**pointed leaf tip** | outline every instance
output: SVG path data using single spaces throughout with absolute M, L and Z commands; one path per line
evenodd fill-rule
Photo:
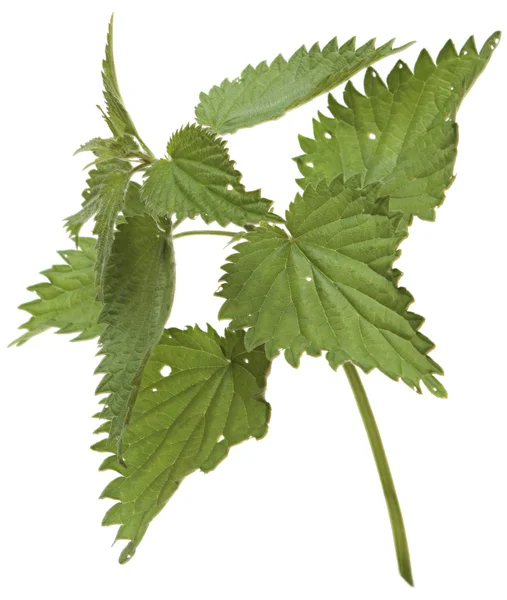
M 239 129 L 282 117 L 287 112 L 334 88 L 364 68 L 387 56 L 401 51 L 412 44 L 392 49 L 392 41 L 375 49 L 375 41 L 371 40 L 358 49 L 355 49 L 355 37 L 351 39 L 340 47 L 332 40 L 320 52 L 317 45 L 313 45 L 311 51 L 307 52 L 303 45 L 288 61 L 281 62 L 275 59 L 271 65 L 244 70 L 240 77 L 232 81 L 226 80 L 218 87 L 214 87 L 206 94 L 201 96 L 201 100 L 195 110 L 198 123 L 208 126 L 220 133 L 232 133 Z
M 227 331 L 222 338 L 209 325 L 205 332 L 198 327 L 166 330 L 146 365 L 142 384 L 134 415 L 124 437 L 124 455 L 129 468 L 120 469 L 117 457 L 110 456 L 103 464 L 120 475 L 105 488 L 103 496 L 119 501 L 105 515 L 103 525 L 120 525 L 116 539 L 129 541 L 119 558 L 122 564 L 132 558 L 150 523 L 176 491 L 182 478 L 199 469 L 208 470 L 214 468 L 226 458 L 229 447 L 252 437 L 260 437 L 266 433 L 269 420 L 269 406 L 264 399 L 264 391 L 270 364 L 261 351 L 249 356 L 245 351 L 244 333 Z M 169 366 L 172 370 L 168 376 L 161 376 L 161 364 Z M 157 394 L 153 393 L 153 381 L 156 381 Z M 144 475 L 139 479 L 141 468 Z M 136 512 L 131 511 L 135 504 Z

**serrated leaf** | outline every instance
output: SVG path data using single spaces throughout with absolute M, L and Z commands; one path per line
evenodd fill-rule
M 139 155 L 140 149 L 138 144 L 134 138 L 130 135 L 124 135 L 118 138 L 94 138 L 82 145 L 74 154 L 91 151 L 97 157 L 94 163 L 116 159 L 126 159 L 135 157 Z
M 97 258 L 95 266 L 98 295 L 101 300 L 103 293 L 105 267 L 109 259 L 114 238 L 115 226 L 118 220 L 118 215 L 123 209 L 129 187 L 131 172 L 130 162 L 124 160 L 113 159 L 96 164 L 96 168 L 89 172 L 88 186 L 83 193 L 84 201 L 79 212 L 66 219 L 66 228 L 72 236 L 78 239 L 79 233 L 82 227 L 91 217 L 95 216 L 95 222 L 93 233 L 97 235 Z
M 184 330 L 171 329 L 164 333 L 146 366 L 141 391 L 124 438 L 125 456 L 127 468 L 122 468 L 114 455 L 106 458 L 101 469 L 117 471 L 121 475 L 108 485 L 101 496 L 119 501 L 106 513 L 103 525 L 120 525 L 117 539 L 130 541 L 119 557 L 121 563 L 127 562 L 134 554 L 150 523 L 166 504 L 186 476 L 199 469 L 205 472 L 212 470 L 227 456 L 229 447 L 251 437 L 262 438 L 267 432 L 270 408 L 263 398 L 270 365 L 262 348 L 247 353 L 243 343 L 243 332 L 226 332 L 226 338 L 222 338 L 209 326 L 207 332 L 195 327 Z M 108 452 L 112 449 L 105 440 L 95 445 L 95 449 Z M 167 377 L 160 373 L 169 367 L 172 371 Z
M 245 235 L 246 241 L 238 244 L 224 267 L 223 286 L 217 295 L 226 299 L 219 314 L 221 319 L 232 319 L 230 328 L 248 328 L 245 341 L 248 350 L 265 343 L 268 358 L 273 358 L 282 348 L 289 363 L 296 367 L 303 352 L 315 356 L 325 351 L 333 369 L 350 360 L 367 372 L 376 367 L 393 379 L 401 379 L 418 391 L 420 379 L 435 395 L 443 396 L 446 392 L 433 375 L 443 371 L 427 354 L 434 345 L 418 331 L 423 319 L 407 310 L 414 298 L 405 290 L 396 286 L 400 273 L 391 266 L 399 255 L 398 246 L 407 233 L 400 213 L 389 213 L 388 198 L 380 196 L 380 183 L 360 188 L 360 175 L 345 181 L 341 175 L 329 185 L 322 181 L 315 190 L 311 185 L 291 205 L 287 213 L 287 233 L 276 226 L 265 226 Z
M 261 197 L 260 190 L 247 192 L 241 182 L 241 175 L 234 167 L 234 162 L 230 159 L 226 142 L 207 129 L 194 125 L 187 125 L 173 135 L 167 147 L 168 158 L 156 161 L 149 170 L 141 192 L 141 197 L 148 209 L 160 215 L 167 216 L 175 215 L 179 219 L 200 217 L 207 223 L 215 221 L 224 226 L 230 223 L 241 225 L 263 221 L 280 222 L 284 220 L 269 211 L 272 202 Z
M 102 332 L 104 326 L 97 322 L 102 306 L 96 299 L 96 289 L 94 281 L 95 247 L 95 240 L 91 238 L 80 238 L 78 249 L 59 252 L 65 263 L 57 265 L 41 273 L 49 280 L 32 286 L 27 289 L 36 293 L 39 298 L 23 304 L 19 308 L 26 311 L 33 316 L 19 328 L 26 329 L 26 332 L 11 344 L 20 346 L 34 336 L 51 328 L 56 328 L 58 333 L 80 333 L 72 341 L 92 339 Z
M 105 58 L 102 64 L 102 77 L 104 88 L 103 92 L 107 110 L 107 114 L 103 115 L 111 131 L 115 137 L 120 137 L 126 134 L 135 137 L 139 140 L 139 135 L 131 118 L 126 108 L 119 89 L 114 58 L 113 45 L 113 28 L 114 16 L 111 16 L 108 28 L 107 40 L 105 52 Z
M 131 169 L 130 162 L 119 159 L 111 159 L 98 164 L 88 173 L 87 186 L 81 195 L 84 199 L 80 211 L 65 219 L 65 226 L 71 237 L 78 238 L 81 229 L 86 222 L 96 214 L 99 209 L 101 201 L 101 195 L 104 185 L 108 182 L 108 177 L 116 173 L 123 174 L 127 174 Z
M 329 103 L 332 119 L 321 114 L 314 124 L 314 139 L 300 137 L 301 146 L 305 154 L 295 159 L 304 178 L 298 181 L 303 189 L 309 184 L 317 184 L 323 177 L 330 181 L 342 172 L 346 178 L 361 172 L 365 186 L 374 181 L 382 181 L 381 193 L 390 195 L 390 210 L 401 210 L 409 220 L 414 215 L 427 220 L 435 219 L 435 208 L 443 202 L 446 191 L 453 182 L 453 172 L 457 151 L 458 131 L 455 119 L 459 105 L 487 64 L 500 38 L 498 31 L 488 39 L 479 54 L 472 36 L 458 55 L 451 41 L 446 44 L 435 63 L 424 49 L 421 53 L 412 73 L 406 64 L 400 61 L 387 77 L 387 86 L 373 69 L 368 69 L 364 81 L 365 95 L 360 94 L 350 82 L 345 89 L 343 106 L 330 96 Z
M 115 236 L 115 227 L 118 216 L 124 205 L 130 178 L 130 173 L 120 172 L 111 172 L 104 179 L 97 196 L 98 200 L 97 209 L 95 216 L 95 225 L 93 231 L 97 236 L 97 258 L 95 267 L 96 275 L 96 280 L 99 296 L 102 300 L 106 276 L 105 273 L 106 267 L 109 262 Z
M 256 68 L 249 66 L 243 71 L 240 77 L 232 81 L 224 80 L 220 86 L 213 87 L 208 94 L 201 93 L 200 102 L 195 111 L 198 123 L 211 127 L 218 133 L 232 133 L 240 129 L 282 117 L 287 112 L 334 88 L 361 70 L 383 58 L 407 48 L 410 44 L 397 48 L 392 48 L 394 39 L 376 49 L 374 38 L 356 50 L 354 37 L 339 47 L 335 37 L 321 50 L 318 44 L 313 45 L 309 51 L 303 46 L 287 61 L 280 55 L 268 66 L 266 62 L 260 63 Z
M 105 403 L 111 414 L 110 439 L 119 443 L 137 396 L 143 370 L 150 353 L 159 340 L 170 312 L 174 295 L 175 277 L 174 254 L 169 224 L 167 230 L 162 230 L 149 215 L 128 218 L 124 224 L 119 225 L 112 248 L 111 258 L 106 267 L 104 282 L 104 305 L 99 321 L 106 326 L 100 338 L 101 352 L 104 356 L 96 372 L 106 374 L 96 392 L 109 394 Z

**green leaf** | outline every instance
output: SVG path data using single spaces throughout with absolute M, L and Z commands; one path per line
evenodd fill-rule
M 90 151 L 97 157 L 93 164 L 104 161 L 108 161 L 112 159 L 126 159 L 136 157 L 140 151 L 139 145 L 133 137 L 129 135 L 124 135 L 118 138 L 93 138 L 81 146 L 74 154 Z
M 129 161 L 117 159 L 112 159 L 97 164 L 93 170 L 89 171 L 88 178 L 86 182 L 87 186 L 81 195 L 84 199 L 81 210 L 69 217 L 65 219 L 65 226 L 71 237 L 78 238 L 81 229 L 86 222 L 96 214 L 99 209 L 101 202 L 101 193 L 105 184 L 108 180 L 108 177 L 116 173 L 128 173 L 131 169 Z
M 146 208 L 140 199 L 141 186 L 136 182 L 131 181 L 128 186 L 125 201 L 122 212 L 125 217 L 141 216 L 146 213 Z
M 84 201 L 79 212 L 66 219 L 66 228 L 73 237 L 78 238 L 81 227 L 95 214 L 95 225 L 93 231 L 98 237 L 97 244 L 96 277 L 99 299 L 103 297 L 104 275 L 105 267 L 109 259 L 114 238 L 115 228 L 119 214 L 123 209 L 129 185 L 131 174 L 130 162 L 122 160 L 115 159 L 99 163 L 94 170 L 90 171 L 87 182 L 88 186 L 83 193 Z
M 148 171 L 148 177 L 142 188 L 142 200 L 149 209 L 160 215 L 167 216 L 175 215 L 179 219 L 200 217 L 207 223 L 215 221 L 224 226 L 232 222 L 238 225 L 263 221 L 282 222 L 281 218 L 268 211 L 273 202 L 262 198 L 259 190 L 247 192 L 241 182 L 241 174 L 236 170 L 227 150 L 226 142 L 207 129 L 194 125 L 187 125 L 173 135 L 167 147 L 168 158 L 156 161 Z
M 260 439 L 266 434 L 271 409 L 263 397 L 270 365 L 262 348 L 247 353 L 244 347 L 243 332 L 234 333 L 227 331 L 223 339 L 209 326 L 207 333 L 196 327 L 184 330 L 171 329 L 165 332 L 145 368 L 141 391 L 124 438 L 125 456 L 128 467 L 123 469 L 114 455 L 106 458 L 100 469 L 116 471 L 121 475 L 107 486 L 101 496 L 118 501 L 107 513 L 103 525 L 121 525 L 116 539 L 130 540 L 120 557 L 120 563 L 127 562 L 134 554 L 150 523 L 166 504 L 186 476 L 199 469 L 205 472 L 212 470 L 226 457 L 231 446 L 253 437 Z M 111 446 L 106 439 L 93 446 L 95 450 L 111 452 Z M 169 367 L 171 371 L 167 377 L 162 374 Z M 107 431 L 107 423 L 97 431 Z
M 318 44 L 313 45 L 309 51 L 303 46 L 287 61 L 280 55 L 268 66 L 266 62 L 260 63 L 256 68 L 249 66 L 243 71 L 240 77 L 232 81 L 224 80 L 220 86 L 213 87 L 208 94 L 201 93 L 200 102 L 195 111 L 198 123 L 209 126 L 219 133 L 232 133 L 240 129 L 282 117 L 286 112 L 297 107 L 334 88 L 361 70 L 383 58 L 407 48 L 410 44 L 392 49 L 394 39 L 376 49 L 374 38 L 356 50 L 354 37 L 339 47 L 335 37 L 321 50 Z
M 400 61 L 387 77 L 387 87 L 373 69 L 367 69 L 364 83 L 365 95 L 360 94 L 349 81 L 345 90 L 343 107 L 330 95 L 329 106 L 333 119 L 319 114 L 319 120 L 314 121 L 314 140 L 300 137 L 301 146 L 305 154 L 295 159 L 304 178 L 298 181 L 303 189 L 309 184 L 317 184 L 323 177 L 330 181 L 343 172 L 345 179 L 361 172 L 365 186 L 376 181 L 382 181 L 381 194 L 390 195 L 390 210 L 401 210 L 409 220 L 414 214 L 425 220 L 434 220 L 436 207 L 444 201 L 445 193 L 454 180 L 453 170 L 457 152 L 458 130 L 455 120 L 457 110 L 464 97 L 486 66 L 500 38 L 499 31 L 488 39 L 479 53 L 472 36 L 458 55 L 452 42 L 448 42 L 440 53 L 435 64 L 425 49 L 420 53 L 413 74 L 406 64 Z
M 102 65 L 102 77 L 104 88 L 103 92 L 107 110 L 107 114 L 103 114 L 104 118 L 115 137 L 121 137 L 126 134 L 137 138 L 142 143 L 134 124 L 126 108 L 120 92 L 116 72 L 113 49 L 113 30 L 114 14 L 110 20 L 108 31 L 105 55 Z
M 39 299 L 22 304 L 19 308 L 29 313 L 32 317 L 19 328 L 28 330 L 11 344 L 19 346 L 23 344 L 34 336 L 53 327 L 57 329 L 57 333 L 80 333 L 72 341 L 92 339 L 102 333 L 103 325 L 97 323 L 102 306 L 96 299 L 96 289 L 94 281 L 95 247 L 95 240 L 91 238 L 79 238 L 79 249 L 69 250 L 58 252 L 66 264 L 59 264 L 41 273 L 49 280 L 32 286 L 27 289 L 36 293 Z
M 105 282 L 105 270 L 111 255 L 115 234 L 115 227 L 118 215 L 123 208 L 129 183 L 130 173 L 120 172 L 111 172 L 104 180 L 98 198 L 98 208 L 95 217 L 95 225 L 92 232 L 97 235 L 97 259 L 95 267 L 97 284 L 99 297 L 102 299 Z
M 376 367 L 393 379 L 400 378 L 418 392 L 420 379 L 436 396 L 445 396 L 445 390 L 432 374 L 442 374 L 442 370 L 427 354 L 434 345 L 418 331 L 424 319 L 407 311 L 414 298 L 404 289 L 396 286 L 401 273 L 391 267 L 399 255 L 398 246 L 407 234 L 401 213 L 389 213 L 388 198 L 380 196 L 380 183 L 360 188 L 360 177 L 356 176 L 345 182 L 341 175 L 329 185 L 322 181 L 315 190 L 311 185 L 291 205 L 287 214 L 288 233 L 275 226 L 265 226 L 245 235 L 246 241 L 235 246 L 236 251 L 224 267 L 223 288 L 216 294 L 226 299 L 219 314 L 220 318 L 232 319 L 231 328 L 248 328 L 245 343 L 248 350 L 265 343 L 268 358 L 273 358 L 282 348 L 289 363 L 296 367 L 303 352 L 314 356 L 325 350 L 332 368 L 350 360 L 367 372 Z
M 136 399 L 144 366 L 153 348 L 158 342 L 170 313 L 174 294 L 175 278 L 174 255 L 169 223 L 167 230 L 162 230 L 149 215 L 128 218 L 125 224 L 119 225 L 105 273 L 104 292 L 104 306 L 99 321 L 106 326 L 100 338 L 101 352 L 104 356 L 96 372 L 106 374 L 96 392 L 109 394 L 105 403 L 111 414 L 110 439 L 118 442 L 121 458 L 121 438 Z

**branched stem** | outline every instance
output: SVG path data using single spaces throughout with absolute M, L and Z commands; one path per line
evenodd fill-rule
M 402 514 L 388 462 L 377 425 L 365 391 L 355 366 L 351 362 L 346 362 L 343 367 L 355 397 L 368 437 L 379 475 L 389 514 L 400 575 L 409 584 L 413 587 L 413 581 L 409 549 Z
M 193 230 L 191 231 L 187 231 L 176 234 L 173 237 L 173 239 L 189 236 L 200 235 L 209 235 L 222 236 L 233 237 L 238 232 L 232 232 L 221 230 Z

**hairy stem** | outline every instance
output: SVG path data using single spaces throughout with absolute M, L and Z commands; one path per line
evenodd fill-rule
M 173 238 L 174 239 L 182 237 L 197 235 L 211 235 L 222 236 L 233 237 L 238 232 L 232 232 L 221 230 L 193 230 L 179 233 L 174 235 Z
M 395 487 L 379 431 L 365 391 L 355 366 L 351 362 L 346 362 L 343 367 L 355 397 L 368 437 L 379 475 L 389 514 L 400 575 L 409 584 L 413 587 L 413 581 L 409 551 L 403 519 Z

